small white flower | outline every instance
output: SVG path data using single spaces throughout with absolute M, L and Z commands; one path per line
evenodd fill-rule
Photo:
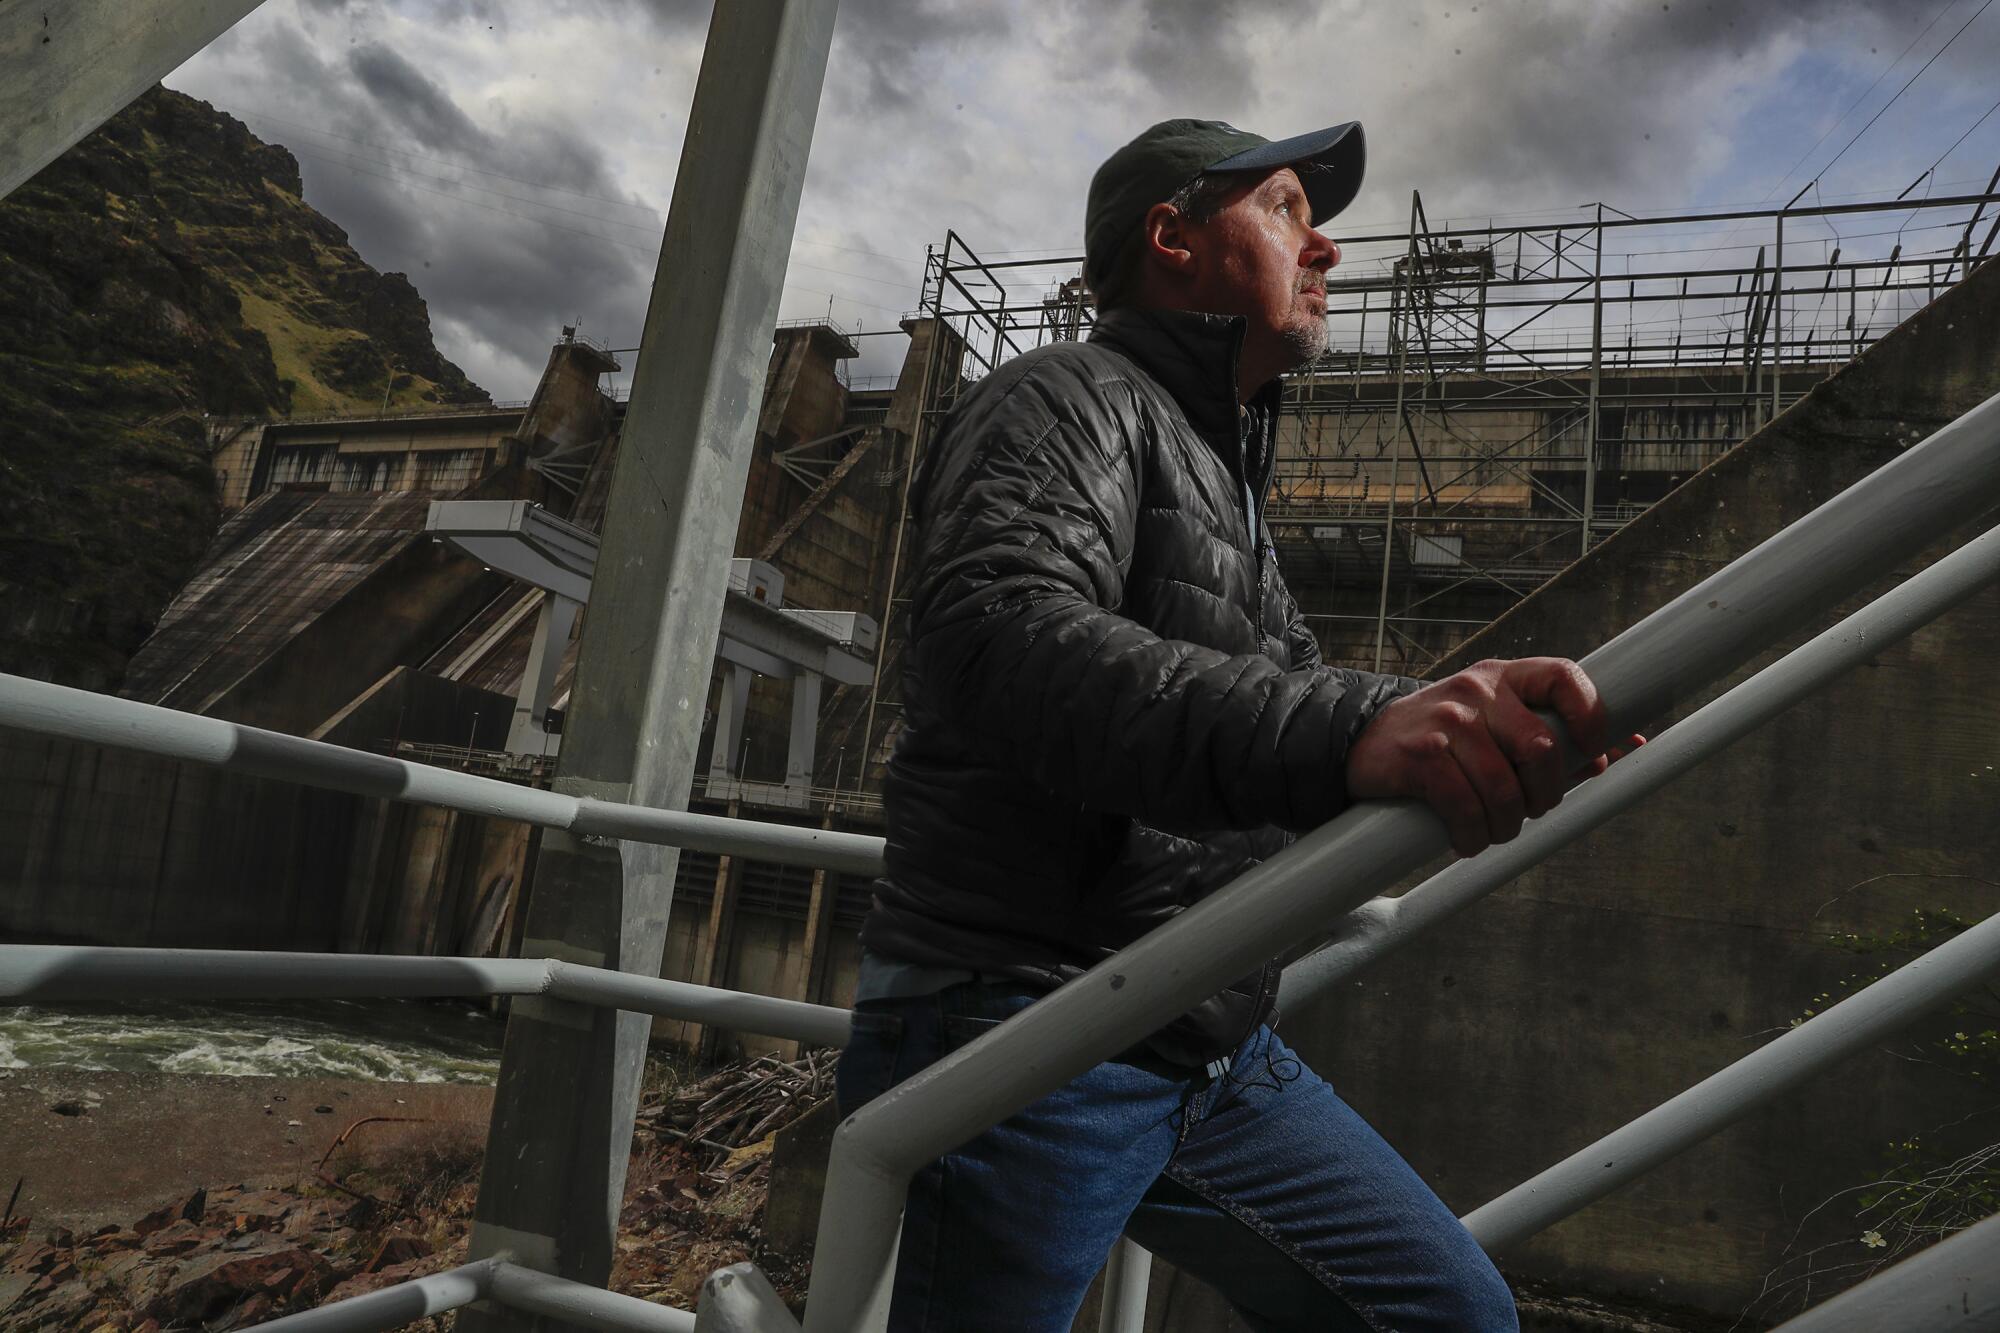
M 1860 1239 L 1862 1244 L 1869 1248 L 1883 1248 L 1888 1244 L 1878 1231 L 1870 1230 L 1863 1233 Z

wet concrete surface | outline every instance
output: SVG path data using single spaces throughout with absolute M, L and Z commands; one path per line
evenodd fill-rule
M 368 1083 L 330 1078 L 282 1078 L 22 1069 L 0 1072 L 0 1209 L 19 1179 L 22 1183 L 13 1214 L 31 1216 L 37 1225 L 82 1228 L 129 1220 L 193 1188 L 240 1184 L 264 1188 L 309 1180 L 322 1155 L 346 1128 L 367 1117 L 406 1117 L 420 1123 L 372 1123 L 356 1128 L 348 1141 L 361 1153 L 374 1153 L 443 1124 L 464 1124 L 483 1136 L 493 1096 L 490 1087 L 467 1084 Z

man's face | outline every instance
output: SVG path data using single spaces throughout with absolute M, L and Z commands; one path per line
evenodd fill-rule
M 1312 227 L 1310 205 L 1296 172 L 1287 166 L 1233 192 L 1213 219 L 1188 229 L 1187 244 L 1197 259 L 1193 308 L 1248 318 L 1243 354 L 1246 370 L 1273 376 L 1306 363 L 1324 352 L 1327 341 L 1325 275 L 1340 259 L 1338 247 Z

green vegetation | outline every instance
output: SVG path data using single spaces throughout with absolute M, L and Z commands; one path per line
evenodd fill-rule
M 1885 1147 L 1886 1170 L 1858 1191 L 1856 1201 L 1861 1244 L 1887 1262 L 2000 1211 L 2000 1111 L 1998 1099 L 1985 1116 L 1911 1133 Z M 1922 1038 L 1918 1058 L 1981 1087 L 2000 1087 L 2000 991 L 1990 984 L 1953 999 L 1942 1024 Z M 1829 938 L 1830 945 L 1869 959 L 1868 967 L 1842 980 L 1837 989 L 1846 994 L 1858 990 L 1969 928 L 1973 923 L 1947 908 L 1914 909 L 1907 925 L 1880 935 L 1841 934 Z M 1835 1002 L 1831 993 L 1816 999 L 1820 1007 Z
M 1852 1208 L 1846 1238 L 1793 1253 L 1766 1280 L 1765 1293 L 1752 1308 L 1762 1314 L 1795 1305 L 1798 1295 L 1830 1280 L 1853 1284 L 1930 1244 L 2000 1211 L 2000 1090 L 1989 1104 L 1969 1115 L 1912 1131 L 1883 1146 L 1884 1167 L 1876 1176 L 1837 1193 L 1808 1212 L 1799 1228 L 1829 1209 Z M 1942 1013 L 1918 1026 L 1899 1056 L 1915 1070 L 1938 1071 L 1982 1089 L 2000 1089 L 2000 989 L 1990 983 L 1956 997 Z M 1906 924 L 1878 933 L 1841 932 L 1823 937 L 1826 946 L 1866 961 L 1817 997 L 1790 1024 L 1795 1028 L 1974 925 L 1949 907 L 1913 908 Z

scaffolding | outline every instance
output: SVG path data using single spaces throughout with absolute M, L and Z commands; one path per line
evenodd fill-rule
M 1606 204 L 1515 222 L 1433 223 L 1414 193 L 1407 226 L 1341 238 L 1343 261 L 1328 277 L 1328 350 L 1286 380 L 1277 475 L 1267 515 L 1287 579 L 1331 662 L 1418 675 L 1695 472 L 1760 427 L 1993 254 L 2000 225 L 1999 170 L 1977 192 L 1635 216 Z M 953 331 L 964 348 L 963 374 L 935 378 L 924 400 L 927 433 L 976 378 L 1035 345 L 1087 335 L 1095 316 L 1076 254 L 982 257 L 954 230 L 927 254 L 921 313 Z

